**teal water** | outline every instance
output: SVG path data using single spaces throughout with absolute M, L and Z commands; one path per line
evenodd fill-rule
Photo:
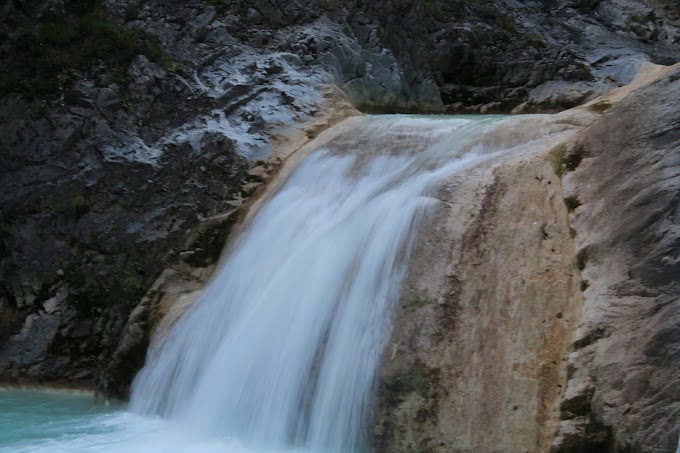
M 54 391 L 14 390 L 0 389 L 0 452 L 32 451 L 35 446 L 54 447 L 54 439 L 67 439 L 85 434 L 100 435 L 110 431 L 110 424 L 99 422 L 119 415 L 124 408 L 122 404 L 114 401 L 108 408 L 101 401 L 97 408 L 93 408 L 93 400 L 91 395 L 84 393 Z
M 0 453 L 120 453 L 124 452 L 147 453 L 302 453 L 302 450 L 255 450 L 244 446 L 237 440 L 227 437 L 199 437 L 180 426 L 156 417 L 147 417 L 127 412 L 124 404 L 114 401 L 107 407 L 100 403 L 96 408 L 92 408 L 92 396 L 88 394 L 52 391 L 14 390 L 0 389 Z M 305 450 L 304 453 L 322 453 Z

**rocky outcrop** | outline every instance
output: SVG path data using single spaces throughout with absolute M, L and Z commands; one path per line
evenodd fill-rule
M 389 1 L 365 2 L 365 14 L 360 10 L 357 15 L 373 18 L 379 23 L 378 35 L 396 55 L 410 85 L 415 85 L 424 80 L 435 80 L 445 111 L 507 112 L 514 108 L 518 111 L 557 110 L 578 105 L 617 86 L 630 82 L 639 66 L 646 61 L 666 64 L 678 61 L 678 35 L 677 6 L 665 5 L 656 2 L 620 0 L 527 2 L 509 1 Z
M 561 182 L 547 153 L 562 140 L 569 140 L 591 115 L 576 114 L 550 119 L 563 126 L 565 132 L 513 151 L 513 155 L 489 167 L 446 182 L 436 197 L 443 201 L 431 224 L 424 227 L 414 251 L 407 282 L 395 318 L 394 332 L 385 354 L 375 425 L 376 452 L 398 452 L 547 451 L 555 428 L 555 416 L 566 379 L 566 355 L 579 316 L 580 280 L 573 258 L 574 245 L 569 229 L 567 208 L 563 200 Z M 507 126 L 521 130 L 546 126 L 528 123 Z
M 87 387 L 99 370 L 110 367 L 112 354 L 121 358 L 119 340 L 129 314 L 164 268 L 186 261 L 192 266 L 204 267 L 217 259 L 229 231 L 213 227 L 212 218 L 241 206 L 277 168 L 276 157 L 269 154 L 274 141 L 289 152 L 319 129 L 348 114 L 336 91 L 326 88 L 327 75 L 308 68 L 294 52 L 261 51 L 248 47 L 229 34 L 228 15 L 220 15 L 212 5 L 177 6 L 147 3 L 132 16 L 128 4 L 111 3 L 111 11 L 127 18 L 130 38 L 138 41 L 140 54 L 129 60 L 128 78 L 113 77 L 109 59 L 79 75 L 66 74 L 53 96 L 23 83 L 24 94 L 11 94 L 0 98 L 2 150 L 0 287 L 0 377 L 9 382 L 39 381 Z M 119 36 L 124 29 L 90 9 L 79 20 L 76 12 L 61 13 L 48 10 L 51 4 L 23 4 L 22 11 L 39 18 L 33 26 L 90 26 L 96 20 L 103 40 Z M 72 56 L 73 49 L 51 41 L 52 50 Z M 191 30 L 179 29 L 172 17 L 192 22 Z M 124 388 L 135 371 L 124 371 L 118 381 Z M 5 22 L 23 14 L 11 9 Z M 14 32 L 23 40 L 26 32 Z M 172 56 L 163 49 L 172 46 Z
M 442 203 L 430 226 L 425 226 L 415 250 L 407 282 L 394 322 L 394 333 L 385 353 L 374 424 L 376 451 L 403 452 L 541 451 L 564 452 L 674 452 L 678 443 L 678 343 L 677 250 L 676 193 L 678 147 L 676 90 L 680 89 L 680 68 L 676 66 L 636 80 L 639 89 L 618 90 L 581 108 L 558 114 L 555 121 L 572 127 L 555 143 L 537 143 L 492 167 L 447 182 L 437 193 Z
M 284 155 L 350 112 L 337 90 L 356 107 L 376 111 L 485 112 L 551 110 L 575 105 L 615 86 L 627 83 L 645 60 L 664 62 L 678 59 L 678 7 L 668 0 L 618 0 L 554 2 L 381 0 L 376 2 L 284 1 L 273 0 L 165 2 L 157 0 L 108 0 L 99 2 L 14 0 L 0 3 L 0 107 L 0 380 L 13 382 L 29 380 L 85 386 L 99 373 L 110 374 L 123 394 L 145 347 L 160 299 L 147 292 L 150 287 L 166 288 L 157 279 L 165 269 L 203 269 L 215 261 L 228 234 L 210 222 L 244 203 L 263 181 L 262 166 L 276 167 L 274 148 Z
M 581 203 L 570 217 L 576 233 L 577 255 L 587 287 L 584 293 L 583 313 L 569 360 L 570 381 L 562 407 L 561 439 L 556 451 L 586 451 L 594 441 L 592 433 L 598 433 L 611 451 L 632 452 L 673 452 L 678 445 L 680 404 L 680 377 L 677 371 L 680 366 L 680 302 L 677 289 L 680 284 L 678 209 L 678 194 L 680 151 L 680 107 L 675 100 L 680 92 L 680 68 L 675 67 L 665 78 L 635 92 L 620 103 L 608 109 L 602 118 L 584 131 L 578 140 L 584 161 L 564 180 L 568 193 Z M 580 410 L 571 410 L 576 404 Z

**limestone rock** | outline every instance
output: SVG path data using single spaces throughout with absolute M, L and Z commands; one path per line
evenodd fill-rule
M 665 77 L 645 88 L 640 89 L 607 111 L 600 120 L 584 131 L 580 141 L 585 158 L 580 166 L 565 181 L 583 205 L 571 219 L 579 249 L 588 251 L 583 276 L 589 282 L 580 323 L 583 334 L 574 347 L 587 347 L 592 358 L 588 363 L 575 362 L 575 369 L 580 379 L 587 377 L 594 392 L 588 408 L 591 420 L 605 427 L 610 434 L 607 441 L 612 451 L 675 452 L 680 427 L 678 420 L 680 379 L 677 370 L 680 365 L 679 347 L 680 305 L 677 295 L 680 276 L 677 259 L 680 230 L 677 224 L 677 189 L 680 179 L 677 169 L 680 161 L 680 135 L 675 125 L 680 121 L 680 107 L 675 100 L 680 93 L 680 68 L 676 67 Z

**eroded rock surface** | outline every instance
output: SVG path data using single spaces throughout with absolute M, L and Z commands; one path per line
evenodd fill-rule
M 658 69 L 635 82 L 642 88 L 617 91 L 586 106 L 560 114 L 574 127 L 552 145 L 533 144 L 533 153 L 517 154 L 493 166 L 445 183 L 437 196 L 444 202 L 417 244 L 404 294 L 395 317 L 393 337 L 385 353 L 374 426 L 377 451 L 402 452 L 550 451 L 555 452 L 675 452 L 680 432 L 678 380 L 679 315 L 677 247 L 677 189 L 680 140 L 677 127 L 680 108 L 675 100 L 680 89 L 680 67 Z
M 563 443 L 557 451 L 573 451 L 588 448 L 586 433 L 599 431 L 607 434 L 607 445 L 614 451 L 639 452 L 674 452 L 678 444 L 680 412 L 680 353 L 680 274 L 679 257 L 678 195 L 680 152 L 680 106 L 676 101 L 680 91 L 680 68 L 675 68 L 668 76 L 634 93 L 607 111 L 602 118 L 585 131 L 579 141 L 584 158 L 582 164 L 565 181 L 569 194 L 578 198 L 581 204 L 571 216 L 584 279 L 588 282 L 581 321 L 569 360 L 570 373 L 569 392 L 562 405 L 563 425 Z M 569 410 L 577 401 L 580 411 Z
M 564 117 L 563 132 L 542 143 L 528 145 L 490 167 L 449 180 L 440 190 L 438 196 L 443 202 L 432 223 L 424 228 L 415 250 L 406 287 L 396 315 L 394 334 L 385 354 L 376 421 L 376 451 L 399 452 L 547 451 L 552 439 L 559 401 L 565 387 L 567 350 L 578 319 L 580 300 L 579 276 L 573 258 L 573 244 L 560 179 L 546 154 L 555 144 L 572 136 L 582 124 L 580 119 Z M 532 127 L 529 123 L 515 127 Z
M 389 0 L 348 2 L 259 0 L 244 2 L 205 1 L 111 0 L 100 2 L 15 0 L 0 3 L 0 272 L 0 381 L 33 381 L 88 386 L 100 372 L 114 374 L 123 393 L 143 353 L 155 314 L 148 290 L 165 269 L 204 268 L 216 260 L 227 233 L 210 221 L 239 207 L 258 191 L 279 163 L 268 160 L 274 144 L 286 154 L 351 112 L 332 84 L 355 106 L 376 111 L 494 112 L 552 110 L 572 106 L 631 80 L 643 61 L 669 62 L 677 60 L 680 10 L 671 0 L 535 1 L 438 1 Z M 63 48 L 65 37 L 83 7 L 94 21 L 75 23 L 92 27 L 115 41 L 75 43 L 85 52 L 100 44 L 116 55 L 116 67 L 104 54 L 82 64 Z M 32 62 L 28 72 L 13 63 L 22 61 Z M 98 36 L 89 29 L 83 36 Z

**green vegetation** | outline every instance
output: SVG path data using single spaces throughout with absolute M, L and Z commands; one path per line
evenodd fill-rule
M 36 96 L 48 94 L 65 86 L 80 73 L 87 70 L 98 59 L 115 75 L 120 76 L 127 71 L 130 62 L 137 53 L 137 36 L 122 26 L 109 19 L 99 2 L 90 2 L 83 0 L 71 0 L 65 2 L 61 8 L 38 21 L 25 24 L 20 31 L 20 36 L 11 43 L 4 66 L 0 72 L 0 94 L 17 91 Z
M 146 292 L 148 285 L 143 275 L 137 270 L 123 267 L 115 268 L 107 273 L 99 275 L 93 273 L 92 267 L 80 262 L 71 262 L 65 269 L 64 277 L 69 283 L 70 292 L 75 306 L 79 313 L 84 316 L 90 316 L 94 307 L 101 307 L 111 304 L 118 304 L 132 308 L 143 296 Z
M 650 21 L 654 19 L 654 13 L 652 12 L 644 13 L 641 12 L 633 14 L 630 17 L 630 21 L 635 22 L 641 24 L 645 24 Z
M 126 21 L 130 21 L 136 19 L 138 15 L 145 3 L 145 0 L 139 0 L 129 4 L 126 10 Z
M 480 41 L 481 42 L 487 43 L 488 41 L 488 37 L 486 31 L 483 27 L 477 25 L 472 28 L 473 33 L 476 39 Z
M 185 67 L 181 64 L 175 61 L 174 61 L 164 67 L 169 73 L 176 74 L 184 74 L 187 72 Z
M 577 267 L 580 271 L 584 270 L 587 264 L 589 257 L 589 252 L 587 248 L 582 248 L 578 253 L 576 257 L 577 261 Z
M 599 102 L 598 102 L 589 106 L 589 110 L 599 113 L 602 113 L 609 109 L 612 105 L 611 102 L 607 101 L 608 100 L 604 100 Z
M 430 16 L 434 19 L 439 22 L 445 22 L 450 20 L 450 16 L 448 12 L 443 8 L 441 4 L 435 1 L 431 0 L 424 0 L 422 3 L 424 8 Z
M 479 16 L 483 18 L 490 19 L 496 17 L 497 13 L 494 4 L 493 0 L 471 0 L 470 5 L 477 10 Z
M 551 164 L 556 174 L 561 178 L 566 172 L 573 171 L 579 166 L 586 154 L 585 146 L 578 144 L 574 146 L 570 153 L 566 143 L 561 143 L 550 150 L 548 154 L 548 160 Z
M 601 1 L 602 0 L 579 0 L 578 5 L 577 3 L 577 8 L 591 11 L 595 10 Z
M 609 334 L 604 327 L 598 327 L 580 339 L 574 342 L 574 348 L 577 350 L 583 348 L 592 344 L 599 340 L 599 339 L 606 338 Z
M 86 74 L 95 64 L 101 63 L 119 85 L 125 87 L 130 81 L 129 67 L 134 57 L 139 54 L 144 54 L 171 73 L 183 73 L 185 68 L 163 52 L 160 41 L 155 37 L 144 38 L 140 33 L 129 30 L 109 17 L 101 1 L 66 0 L 60 7 L 39 20 L 27 21 L 21 26 L 18 36 L 9 44 L 4 66 L 0 70 L 0 96 L 17 91 L 32 97 L 48 96 L 67 87 L 70 83 L 82 74 Z M 138 2 L 131 5 L 127 15 L 136 15 L 143 3 Z
M 548 154 L 548 160 L 551 164 L 555 173 L 560 177 L 564 175 L 563 161 L 568 151 L 568 147 L 566 143 L 561 143 L 550 150 Z
M 159 38 L 155 36 L 151 36 L 146 39 L 145 44 L 145 53 L 151 61 L 153 61 L 163 67 L 167 71 L 173 74 L 182 74 L 186 73 L 185 67 L 181 64 L 175 61 L 167 54 L 162 50 L 163 48 L 162 44 Z
M 586 291 L 590 284 L 589 285 L 589 281 L 586 280 L 582 280 L 581 283 L 580 288 L 582 292 Z
M 583 159 L 585 154 L 586 154 L 585 147 L 579 144 L 577 144 L 572 150 L 572 152 L 567 154 L 563 159 L 562 162 L 564 170 L 568 172 L 573 171 L 579 166 Z
M 190 248 L 196 251 L 187 261 L 188 263 L 195 266 L 204 266 L 213 262 L 217 261 L 233 227 L 237 222 L 239 218 L 239 213 L 234 213 L 221 222 L 201 229 L 196 237 L 191 243 Z
M 564 199 L 565 204 L 569 212 L 572 212 L 576 210 L 581 204 L 581 203 L 577 195 L 571 195 L 573 196 L 569 196 Z
M 560 415 L 562 420 L 567 420 L 576 418 L 589 416 L 591 412 L 591 405 L 594 392 L 594 388 L 590 387 L 587 391 L 581 393 L 570 399 L 563 401 L 560 406 Z

